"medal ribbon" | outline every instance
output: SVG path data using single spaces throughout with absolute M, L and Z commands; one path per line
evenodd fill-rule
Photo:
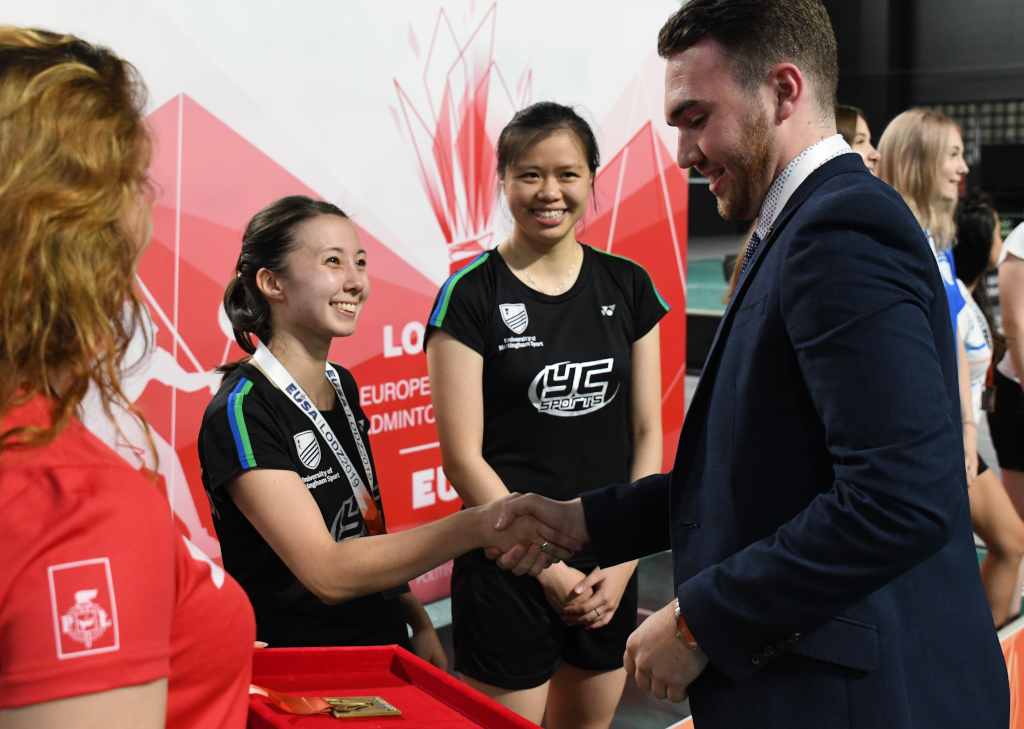
M 347 402 L 336 370 L 327 362 L 324 372 L 334 388 L 345 413 L 364 468 L 370 482 L 368 490 L 358 472 L 341 446 L 330 425 L 291 375 L 261 341 L 252 359 L 272 381 L 312 423 L 327 443 L 347 478 L 358 503 L 362 517 L 371 535 L 386 534 L 385 523 L 373 497 L 376 490 L 368 453 L 361 436 L 352 410 Z
M 287 713 L 303 715 L 330 713 L 331 705 L 322 698 L 318 697 L 298 697 L 285 694 L 253 684 L 251 684 L 249 694 L 261 695 L 266 697 L 279 708 Z

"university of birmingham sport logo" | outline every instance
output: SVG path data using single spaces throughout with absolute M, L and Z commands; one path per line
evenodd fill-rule
M 528 393 L 531 402 L 538 411 L 560 417 L 571 417 L 583 415 L 600 409 L 613 400 L 619 387 L 608 396 L 609 376 L 614 366 L 614 358 L 578 363 L 562 362 L 546 366 L 532 381 Z
M 313 469 L 319 464 L 321 457 L 321 453 L 318 441 L 312 430 L 307 430 L 293 436 L 294 441 L 300 460 L 306 468 Z

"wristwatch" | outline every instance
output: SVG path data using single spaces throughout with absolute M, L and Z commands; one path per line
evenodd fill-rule
M 681 614 L 679 604 L 677 598 L 675 606 L 675 613 L 677 632 L 677 637 L 682 640 L 695 652 L 702 652 L 701 648 L 687 626 Z

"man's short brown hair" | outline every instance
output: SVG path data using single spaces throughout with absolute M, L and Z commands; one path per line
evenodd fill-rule
M 658 54 L 666 59 L 695 45 L 706 38 L 714 39 L 728 50 L 735 80 L 747 91 L 753 93 L 765 80 L 770 71 L 779 63 L 791 62 L 811 79 L 819 112 L 823 118 L 831 118 L 834 113 L 838 75 L 837 48 L 834 34 L 827 12 L 819 0 L 689 0 L 668 20 L 659 33 Z

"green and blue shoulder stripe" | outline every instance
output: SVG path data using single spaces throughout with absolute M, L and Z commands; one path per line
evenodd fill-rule
M 254 457 L 244 416 L 243 409 L 244 399 L 253 387 L 254 382 L 242 377 L 228 396 L 227 412 L 230 425 L 240 463 L 243 469 L 255 468 L 257 464 Z
M 455 285 L 467 274 L 479 267 L 486 261 L 492 251 L 485 251 L 464 267 L 449 277 L 442 287 L 435 306 L 428 321 L 428 326 L 441 327 L 448 308 Z

